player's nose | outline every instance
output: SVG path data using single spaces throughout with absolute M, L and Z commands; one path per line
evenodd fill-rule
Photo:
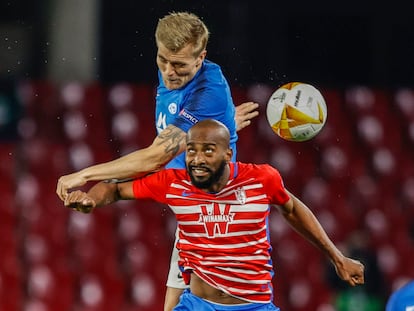
M 170 63 L 166 63 L 165 70 L 166 75 L 170 76 L 175 74 L 175 70 L 174 65 L 173 67 Z
M 193 161 L 194 165 L 198 165 L 206 163 L 205 162 L 205 158 L 202 152 L 197 152 L 194 156 Z

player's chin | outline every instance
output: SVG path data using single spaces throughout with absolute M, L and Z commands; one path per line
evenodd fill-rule
M 167 89 L 171 90 L 175 90 L 181 88 L 183 86 L 183 82 L 181 80 L 177 79 L 178 80 L 168 80 L 164 81 L 164 83 Z
M 191 180 L 194 186 L 195 186 L 202 189 L 207 188 L 211 185 L 211 176 L 212 175 L 208 174 L 201 176 L 193 174 L 191 174 Z
M 209 176 L 210 177 L 207 173 L 207 175 L 201 175 L 201 176 L 196 174 L 192 174 L 193 180 L 194 181 L 198 183 L 204 183 L 209 180 Z

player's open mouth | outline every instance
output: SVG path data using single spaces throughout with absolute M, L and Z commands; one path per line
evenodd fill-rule
M 210 170 L 206 168 L 194 167 L 191 168 L 191 169 L 194 175 L 199 176 L 204 176 L 209 174 L 210 172 Z

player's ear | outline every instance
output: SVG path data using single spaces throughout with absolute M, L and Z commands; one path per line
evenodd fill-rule
M 204 50 L 199 54 L 197 62 L 197 67 L 201 65 L 201 64 L 204 60 L 206 56 L 207 52 L 208 51 Z
M 226 152 L 226 157 L 225 157 L 227 162 L 231 162 L 233 154 L 233 150 L 230 148 L 228 148 Z

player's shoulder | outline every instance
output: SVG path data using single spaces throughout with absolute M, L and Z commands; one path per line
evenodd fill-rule
M 413 304 L 414 302 L 414 280 L 411 280 L 404 285 L 397 291 L 395 295 L 397 296 L 404 297 L 411 297 L 412 299 Z
M 394 292 L 390 297 L 387 303 L 386 310 L 389 311 L 399 310 L 403 307 L 413 306 L 414 308 L 414 280 L 412 280 Z
M 185 168 L 181 167 L 168 167 L 170 168 L 165 168 L 158 172 L 169 178 L 181 178 L 185 176 L 187 176 L 187 172 Z
M 221 66 L 216 63 L 210 60 L 206 59 L 203 62 L 204 68 L 208 70 L 219 72 L 221 73 Z
M 226 83 L 223 73 L 220 66 L 217 64 L 213 62 L 208 60 L 204 60 L 203 65 L 199 73 L 198 77 L 199 81 L 203 81 L 203 84 L 205 84 L 208 86 L 214 86 L 214 85 Z
M 255 176 L 255 177 L 268 176 L 279 175 L 279 173 L 277 169 L 271 165 L 266 163 L 251 163 L 237 162 L 237 168 L 240 174 L 251 174 Z

